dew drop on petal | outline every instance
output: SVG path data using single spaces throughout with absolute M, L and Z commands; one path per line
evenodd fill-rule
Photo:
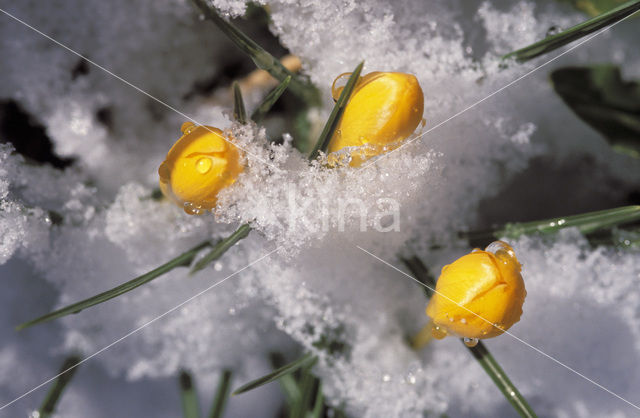
M 195 130 L 196 125 L 192 122 L 191 121 L 187 121 L 182 124 L 180 129 L 183 134 L 187 134 L 193 131 L 194 128 Z
M 170 180 L 170 170 L 166 161 L 163 161 L 159 167 L 158 170 L 158 174 L 160 178 L 160 180 L 166 183 Z
M 447 336 L 447 332 L 443 328 L 436 325 L 432 324 L 431 333 L 434 338 L 438 339 L 442 339 L 446 337 Z
M 212 167 L 212 163 L 211 159 L 207 157 L 199 158 L 196 162 L 196 171 L 200 173 L 201 174 L 205 174 L 210 171 L 211 167 Z
M 470 338 L 464 337 L 463 342 L 464 340 L 464 344 L 468 347 L 475 347 L 478 343 L 479 342 L 478 338 Z
M 190 215 L 199 215 L 203 213 L 203 211 L 201 207 L 190 202 L 185 202 L 183 206 L 184 212 Z

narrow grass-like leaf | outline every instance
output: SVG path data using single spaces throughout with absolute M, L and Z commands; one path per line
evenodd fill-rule
M 74 366 L 82 360 L 76 356 L 69 356 L 64 362 L 60 370 L 60 374 L 56 379 L 53 385 L 48 392 L 41 406 L 38 411 L 40 418 L 49 418 L 54 414 L 56 406 L 65 388 L 72 378 L 77 370 Z
M 200 414 L 197 395 L 191 375 L 187 371 L 181 370 L 179 378 L 179 383 L 181 395 L 181 401 L 183 413 L 183 418 L 199 418 Z
M 221 418 L 223 414 L 229 394 L 232 372 L 229 370 L 223 370 L 222 374 L 220 378 L 210 413 L 208 418 Z
M 192 0 L 204 16 L 214 22 L 237 47 L 248 55 L 253 60 L 257 67 L 266 71 L 279 81 L 284 81 L 288 76 L 292 77 L 290 85 L 290 91 L 310 105 L 316 105 L 320 102 L 318 91 L 314 86 L 297 76 L 282 65 L 279 60 L 274 57 L 232 24 L 221 17 L 209 2 L 205 0 Z
M 488 231 L 484 231 L 464 232 L 460 234 L 461 237 L 471 239 L 516 238 L 522 235 L 532 234 L 536 233 L 543 234 L 555 233 L 561 229 L 571 227 L 577 227 L 584 234 L 589 234 L 602 229 L 612 228 L 612 227 L 635 221 L 640 220 L 640 206 L 636 205 L 631 205 L 612 209 L 590 212 L 582 214 L 536 221 L 520 223 L 508 223 L 504 225 Z
M 19 330 L 41 323 L 62 317 L 73 313 L 77 313 L 83 310 L 93 306 L 107 301 L 130 291 L 151 281 L 177 267 L 189 265 L 198 252 L 211 245 L 209 241 L 205 241 L 157 268 L 153 270 L 114 288 L 89 298 L 62 308 L 20 325 L 15 328 Z
M 535 417 L 535 415 L 527 402 L 510 380 L 493 356 L 489 352 L 483 343 L 480 340 L 475 347 L 467 347 L 486 372 L 491 378 L 499 389 L 522 417 Z M 403 258 L 402 260 L 412 273 L 416 279 L 424 285 L 423 287 L 429 286 L 430 288 L 435 289 L 435 280 L 422 260 L 416 256 L 409 258 Z M 431 295 L 431 290 L 427 295 Z
M 282 375 L 278 380 L 281 388 L 285 395 L 287 405 L 291 408 L 297 402 L 298 402 L 301 396 L 301 393 L 299 385 L 293 373 L 289 374 Z M 283 361 L 282 356 L 278 353 L 273 353 L 271 356 L 271 362 L 274 369 L 281 368 Z
M 232 86 L 234 101 L 233 115 L 235 120 L 244 125 L 247 123 L 247 117 L 244 102 L 240 88 L 238 83 L 234 81 Z
M 625 3 L 600 15 L 572 27 L 560 33 L 546 38 L 533 44 L 505 55 L 502 59 L 514 58 L 519 61 L 523 62 L 554 50 L 618 21 L 640 10 L 640 0 L 633 0 Z
M 292 374 L 285 374 L 278 379 L 279 383 L 287 401 L 287 404 L 291 406 L 295 404 L 300 400 L 301 396 L 301 392 L 298 384 L 296 380 Z
M 610 10 L 624 2 L 621 0 L 569 0 L 575 8 L 584 12 L 593 17 L 597 16 Z
M 343 113 L 347 103 L 359 79 L 364 64 L 363 60 L 355 69 L 349 78 L 336 103 L 325 125 L 323 130 L 318 139 L 314 148 L 310 154 L 309 159 L 313 160 L 318 157 L 320 151 L 326 151 L 338 123 Z
M 316 358 L 313 354 L 309 353 L 296 360 L 266 375 L 252 381 L 242 386 L 234 391 L 232 395 L 237 395 L 251 390 L 278 379 L 283 376 L 294 372 L 304 366 L 316 360 Z
M 193 274 L 203 269 L 212 262 L 218 259 L 230 248 L 242 239 L 246 238 L 251 230 L 250 224 L 244 224 L 237 229 L 237 230 L 227 237 L 215 244 L 209 253 L 208 253 L 193 266 L 189 274 Z
M 536 417 L 536 415 L 525 399 L 513 384 L 498 363 L 485 346 L 481 340 L 475 347 L 469 347 L 465 345 L 480 364 L 496 385 L 518 413 L 523 417 L 530 418 Z
M 252 120 L 257 123 L 261 122 L 265 116 L 271 108 L 284 92 L 289 85 L 292 79 L 291 76 L 287 76 L 281 83 L 266 96 L 260 104 L 251 115 Z
M 318 380 L 318 384 L 314 404 L 310 417 L 313 418 L 320 418 L 324 416 L 324 396 L 322 390 L 322 382 Z
M 305 418 L 311 407 L 311 402 L 313 398 L 319 382 L 311 373 L 311 369 L 317 360 L 315 357 L 312 361 L 304 366 L 301 372 L 300 384 L 301 396 L 299 401 L 293 405 L 290 411 L 290 418 Z

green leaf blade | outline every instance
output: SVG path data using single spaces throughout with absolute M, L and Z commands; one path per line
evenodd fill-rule
M 81 360 L 79 357 L 74 355 L 67 358 L 64 362 L 60 370 L 60 374 L 56 379 L 54 384 L 47 394 L 41 406 L 38 411 L 40 418 L 48 418 L 52 416 L 59 401 L 66 387 L 73 377 Z
M 546 235 L 554 233 L 566 228 L 575 227 L 582 233 L 586 235 L 602 230 L 608 229 L 640 220 L 640 205 L 632 205 L 568 216 L 560 217 L 528 222 L 514 223 L 508 223 L 490 230 L 484 231 L 479 231 L 461 232 L 459 237 L 474 240 L 481 240 L 506 238 L 515 239 L 523 235 L 541 234 Z
M 522 235 L 555 233 L 562 229 L 572 227 L 577 227 L 580 232 L 586 235 L 602 229 L 606 229 L 615 226 L 640 220 L 640 206 L 632 205 L 617 208 L 591 212 L 571 216 L 554 218 L 538 221 L 519 223 L 510 223 L 494 232 L 495 237 L 517 238 Z
M 296 360 L 270 373 L 241 386 L 233 392 L 233 395 L 238 395 L 254 389 L 261 386 L 274 381 L 285 375 L 292 373 L 304 366 L 317 360 L 316 356 L 310 353 L 309 353 Z
M 221 418 L 223 414 L 226 403 L 228 399 L 231 381 L 232 372 L 229 370 L 223 370 L 222 374 L 219 381 L 215 397 L 214 398 L 212 406 L 211 411 L 208 418 Z
M 179 377 L 179 382 L 181 401 L 183 414 L 183 418 L 199 418 L 200 414 L 197 394 L 193 382 L 193 380 L 190 374 L 184 370 L 181 370 Z
M 21 324 L 16 327 L 17 331 L 41 323 L 46 322 L 75 313 L 79 312 L 90 307 L 97 305 L 131 291 L 157 278 L 175 268 L 190 264 L 198 252 L 210 245 L 210 241 L 205 241 L 157 268 L 149 272 L 135 278 L 123 284 L 94 296 L 62 308 L 27 322 Z
M 254 122 L 258 123 L 262 121 L 271 108 L 284 92 L 287 88 L 292 80 L 291 76 L 287 76 L 278 86 L 267 95 L 253 113 L 252 112 L 251 118 Z
M 254 41 L 241 31 L 229 22 L 222 18 L 214 8 L 205 0 L 192 0 L 204 16 L 214 22 L 240 50 L 247 54 L 254 62 L 258 68 L 265 70 L 280 82 L 284 81 L 287 77 L 291 77 L 290 90 L 308 104 L 314 106 L 320 103 L 319 93 L 316 88 L 309 83 L 300 79 L 300 78 L 283 66 L 281 62 L 261 47 Z
M 546 38 L 528 46 L 504 55 L 501 59 L 507 59 L 514 58 L 521 63 L 552 51 L 598 30 L 624 19 L 640 10 L 640 0 L 633 0 L 625 3 L 600 15 L 572 27 L 558 34 Z
M 190 272 L 191 275 L 203 269 L 212 262 L 218 259 L 235 244 L 249 235 L 251 228 L 249 224 L 243 224 L 229 236 L 215 244 L 209 253 L 208 253 L 194 265 Z
M 292 405 L 290 413 L 290 418 L 305 418 L 310 409 L 312 399 L 317 389 L 318 381 L 311 372 L 311 368 L 315 365 L 317 358 L 313 358 L 313 360 L 304 365 L 302 371 L 300 381 L 300 389 L 301 395 L 299 401 Z
M 314 148 L 310 154 L 309 159 L 312 160 L 316 159 L 321 151 L 325 152 L 327 148 L 345 108 L 358 81 L 364 64 L 363 60 L 353 71 L 339 97 L 318 139 Z
M 235 120 L 244 125 L 247 123 L 247 117 L 244 102 L 240 88 L 238 82 L 233 82 L 232 87 L 234 100 L 234 104 L 233 115 Z

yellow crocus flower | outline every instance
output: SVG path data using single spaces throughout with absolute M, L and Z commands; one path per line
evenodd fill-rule
M 215 206 L 219 191 L 233 183 L 243 170 L 243 166 L 240 161 L 240 153 L 236 146 L 226 140 L 222 131 L 217 128 L 205 126 L 197 126 L 189 121 L 181 126 L 182 135 L 169 151 L 165 159 L 158 169 L 160 189 L 167 198 L 184 208 L 185 212 L 189 214 L 198 214 Z
M 436 292 L 432 297 L 426 309 L 426 313 L 432 320 L 431 334 L 439 339 L 449 335 L 464 337 L 468 345 L 473 345 L 480 339 L 496 337 L 520 320 L 526 292 L 524 282 L 520 273 L 521 267 L 512 248 L 506 242 L 498 241 L 488 246 L 484 251 L 477 249 L 444 267 L 436 285 Z
M 410 74 L 395 72 L 372 72 L 360 78 L 357 83 L 328 147 L 328 153 L 337 153 L 330 158 L 338 158 L 342 154 L 347 155 L 351 166 L 358 166 L 367 159 L 398 147 L 403 140 L 413 133 L 422 120 L 424 105 L 423 92 L 415 76 Z M 337 81 L 351 74 L 347 73 L 337 77 L 332 86 L 333 99 L 337 100 L 344 87 L 335 88 Z

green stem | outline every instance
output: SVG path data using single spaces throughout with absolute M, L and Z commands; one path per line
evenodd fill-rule
M 222 18 L 214 8 L 205 0 L 192 0 L 204 16 L 214 22 L 237 47 L 248 55 L 253 60 L 257 67 L 266 71 L 279 81 L 284 81 L 288 76 L 292 77 L 290 88 L 293 93 L 310 105 L 318 105 L 320 101 L 317 89 L 309 83 L 301 79 L 282 65 L 280 61 L 274 57 L 236 27 Z
M 535 414 L 527 402 L 510 380 L 504 371 L 482 342 L 480 340 L 475 347 L 469 347 L 465 345 L 480 364 L 499 389 L 520 415 L 524 417 L 535 417 Z M 414 256 L 410 258 L 403 258 L 402 260 L 407 267 L 418 281 L 423 284 L 424 288 L 435 289 L 436 281 L 420 258 Z M 431 296 L 433 292 L 428 289 L 427 296 Z
M 511 381 L 495 359 L 488 350 L 481 340 L 477 345 L 473 347 L 464 346 L 469 350 L 485 371 L 491 378 L 495 384 L 511 404 L 521 417 L 530 418 L 536 417 L 536 415 L 526 400 Z
M 40 418 L 48 418 L 52 416 L 55 411 L 56 406 L 66 386 L 70 382 L 77 370 L 76 365 L 82 360 L 76 356 L 69 356 L 64 362 L 60 370 L 60 374 L 56 379 L 53 385 L 48 392 L 41 406 L 38 411 Z
M 632 0 L 602 14 L 570 28 L 558 34 L 546 38 L 528 46 L 517 50 L 503 56 L 502 59 L 515 58 L 518 62 L 523 62 L 552 51 L 558 48 L 627 17 L 640 10 L 640 0 Z

